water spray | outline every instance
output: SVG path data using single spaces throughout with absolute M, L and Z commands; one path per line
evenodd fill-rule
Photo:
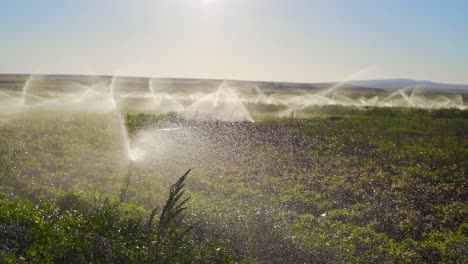
M 23 87 L 22 94 L 22 102 L 23 106 L 26 105 L 26 96 L 32 80 L 32 76 L 33 75 L 29 76 L 25 83 Z

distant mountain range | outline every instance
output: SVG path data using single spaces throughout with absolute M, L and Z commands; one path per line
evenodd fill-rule
M 440 83 L 423 80 L 399 79 L 382 79 L 380 80 L 355 80 L 343 82 L 300 83 L 286 82 L 253 81 L 243 80 L 227 80 L 230 85 L 251 87 L 252 85 L 264 88 L 299 90 L 306 89 L 325 89 L 337 86 L 342 90 L 352 92 L 356 91 L 367 92 L 391 92 L 405 88 L 418 88 L 421 93 L 453 93 L 468 94 L 468 84 L 454 84 Z M 163 82 L 169 82 L 175 85 L 184 85 L 188 87 L 192 86 L 217 85 L 224 80 L 210 79 L 178 78 L 156 78 Z M 113 76 L 72 75 L 40 75 L 48 79 L 77 81 L 85 83 L 91 83 L 103 78 L 108 79 Z M 21 86 L 29 76 L 26 74 L 0 74 L 0 86 L 15 83 Z M 147 78 L 143 77 L 118 77 L 129 82 L 147 82 Z
M 349 84 L 355 86 L 374 88 L 378 88 L 387 90 L 395 90 L 408 87 L 409 88 L 420 88 L 426 92 L 437 92 L 444 91 L 442 92 L 461 93 L 468 93 L 468 84 L 450 84 L 427 81 L 422 80 L 422 81 L 417 80 L 405 79 L 385 79 L 383 80 L 357 80 L 346 82 Z
M 421 93 L 457 93 L 468 94 L 468 84 L 454 84 L 440 83 L 422 80 L 400 79 L 383 79 L 381 80 L 355 80 L 340 82 L 303 83 L 275 82 L 249 82 L 262 86 L 270 86 L 268 85 L 284 88 L 310 88 L 312 89 L 317 88 L 324 89 L 334 87 L 338 87 L 343 90 L 354 91 L 364 91 L 373 92 L 381 91 L 392 92 L 401 89 L 409 89 L 418 88 Z M 248 81 L 239 81 L 244 82 L 249 83 Z

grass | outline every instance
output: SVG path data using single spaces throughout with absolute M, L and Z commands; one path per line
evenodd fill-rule
M 151 162 L 132 166 L 129 181 L 122 185 L 130 170 L 122 159 L 118 121 L 113 114 L 41 113 L 21 116 L 0 126 L 0 191 L 3 197 L 0 204 L 1 241 L 9 241 L 0 245 L 3 259 L 12 262 L 66 262 L 71 259 L 87 262 L 250 262 L 383 263 L 461 263 L 468 260 L 468 215 L 466 179 L 468 154 L 468 112 L 454 109 L 436 110 L 400 109 L 349 109 L 342 107 L 325 107 L 298 114 L 293 118 L 272 118 L 264 116 L 256 123 L 197 122 L 184 120 L 173 114 L 162 116 L 140 113 L 125 114 L 128 130 L 133 140 L 139 139 L 141 132 L 171 124 L 189 128 L 185 140 L 176 137 L 173 144 L 163 144 L 172 159 L 161 164 L 155 156 Z M 179 180 L 173 176 L 188 168 L 193 168 L 190 178 Z M 163 212 L 153 210 L 157 205 Z
M 131 205 L 124 205 L 108 199 L 98 199 L 91 202 L 81 195 L 72 194 L 68 193 L 58 197 L 56 202 L 47 202 L 36 204 L 22 200 L 0 200 L 0 238 L 2 242 L 0 246 L 0 259 L 6 263 L 164 263 L 229 262 L 229 255 L 215 247 L 193 241 L 191 233 L 191 225 L 184 220 L 185 205 L 189 198 L 184 198 L 183 187 L 188 171 L 172 186 L 166 203 L 156 219 L 158 208 L 153 209 L 149 214 L 145 209 Z

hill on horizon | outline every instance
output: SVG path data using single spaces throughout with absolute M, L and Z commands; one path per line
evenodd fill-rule
M 336 86 L 351 91 L 381 91 L 390 92 L 406 88 L 418 88 L 421 93 L 457 93 L 468 94 L 468 84 L 452 84 L 435 82 L 424 80 L 417 80 L 398 78 L 396 79 L 353 80 L 348 81 L 322 82 L 307 83 L 295 82 L 260 81 L 248 80 L 227 80 L 230 84 L 238 86 L 249 86 L 253 85 L 261 87 L 265 87 L 281 89 L 324 89 Z M 152 78 L 185 85 L 215 84 L 225 80 L 219 79 L 193 78 L 163 77 L 120 76 L 119 78 L 131 80 Z M 93 82 L 97 80 L 110 78 L 113 76 L 107 75 L 53 74 L 39 74 L 35 76 L 40 76 L 45 78 L 69 80 L 81 82 Z M 0 87 L 4 84 L 10 84 L 15 83 L 18 85 L 30 76 L 29 74 L 0 74 Z

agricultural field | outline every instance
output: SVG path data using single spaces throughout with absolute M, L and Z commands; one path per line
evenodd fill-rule
M 388 91 L 355 87 L 304 87 L 282 92 L 284 88 L 271 85 L 188 80 L 180 81 L 95 77 L 72 79 L 16 76 L 0 81 L 0 260 L 7 263 L 368 263 L 463 263 L 468 261 L 468 115 L 463 94 L 423 94 L 413 90 Z

